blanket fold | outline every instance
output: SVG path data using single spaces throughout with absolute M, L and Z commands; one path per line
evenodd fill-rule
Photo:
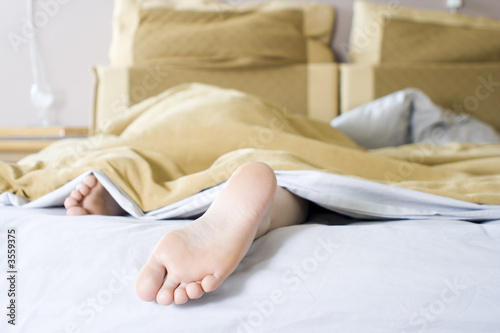
M 27 157 L 16 164 L 0 163 L 0 192 L 10 192 L 28 200 L 34 200 L 62 186 L 89 170 L 100 170 L 125 192 L 145 213 L 178 201 L 223 182 L 242 164 L 257 160 L 269 164 L 274 170 L 310 170 L 342 175 L 440 195 L 481 204 L 500 204 L 500 144 L 485 145 L 453 144 L 441 146 L 418 144 L 375 150 L 367 150 L 358 146 L 340 131 L 326 124 L 301 116 L 293 115 L 256 97 L 239 92 L 201 84 L 189 84 L 176 87 L 134 106 L 114 122 L 106 125 L 106 133 L 84 139 L 61 140 L 36 154 Z

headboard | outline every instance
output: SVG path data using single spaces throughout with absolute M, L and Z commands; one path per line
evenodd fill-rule
M 398 90 L 410 87 L 421 89 L 437 104 L 457 112 L 466 112 L 500 129 L 500 21 L 488 18 L 474 17 L 442 11 L 407 8 L 391 3 L 381 3 L 355 0 L 349 47 L 350 63 L 336 64 L 330 47 L 334 26 L 334 8 L 328 5 L 307 2 L 279 1 L 225 3 L 213 0 L 116 0 L 110 53 L 111 65 L 95 67 L 97 80 L 93 126 L 95 132 L 102 132 L 117 115 L 126 111 L 129 107 L 178 84 L 190 82 L 198 82 L 236 89 L 256 95 L 290 111 L 328 122 L 340 113 Z
M 178 84 L 190 82 L 198 82 L 236 89 L 259 96 L 294 113 L 307 115 L 318 120 L 328 122 L 338 114 L 338 66 L 335 62 L 330 44 L 334 23 L 334 8 L 328 5 L 304 2 L 278 1 L 256 3 L 226 4 L 218 1 L 204 0 L 177 1 L 171 0 L 116 0 L 113 24 L 113 38 L 110 50 L 111 65 L 95 67 L 97 82 L 93 126 L 95 132 L 102 132 L 110 122 L 129 107 Z

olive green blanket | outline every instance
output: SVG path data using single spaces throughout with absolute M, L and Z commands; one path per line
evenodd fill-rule
M 500 144 L 481 145 L 457 144 L 438 146 L 423 144 L 381 149 L 369 151 L 359 147 L 343 134 L 329 125 L 291 114 L 258 98 L 236 91 L 199 84 L 190 84 L 176 87 L 138 104 L 116 117 L 116 121 L 104 124 L 105 133 L 83 139 L 66 139 L 52 145 L 38 153 L 27 157 L 16 164 L 0 163 L 0 192 L 11 192 L 32 201 L 58 188 L 89 170 L 101 170 L 119 186 L 144 212 L 160 208 L 225 181 L 238 166 L 249 161 L 263 161 L 276 170 L 315 170 L 354 177 L 477 203 L 500 204 Z

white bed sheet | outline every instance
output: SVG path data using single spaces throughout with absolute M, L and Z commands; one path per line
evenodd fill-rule
M 160 221 L 123 217 L 84 216 L 66 217 L 63 209 L 28 209 L 13 207 L 0 207 L 1 268 L 7 276 L 6 242 L 8 229 L 16 229 L 16 326 L 8 325 L 7 309 L 3 305 L 1 332 L 317 332 L 500 332 L 500 220 L 480 224 L 446 219 L 358 223 L 342 226 L 308 224 L 276 230 L 256 241 L 237 269 L 219 289 L 185 305 L 165 307 L 140 301 L 135 294 L 135 279 L 138 271 L 163 233 L 179 227 L 188 221 Z M 8 280 L 2 277 L 0 285 L 1 304 L 8 304 Z

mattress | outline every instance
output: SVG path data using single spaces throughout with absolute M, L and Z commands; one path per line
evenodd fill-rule
M 185 305 L 167 307 L 139 300 L 135 293 L 135 280 L 137 273 L 162 235 L 185 224 L 190 220 L 145 220 L 132 217 L 81 216 L 66 217 L 63 209 L 25 209 L 13 207 L 0 207 L 0 238 L 3 244 L 14 229 L 16 257 L 13 268 L 7 269 L 7 249 L 3 247 L 0 263 L 7 278 L 1 279 L 0 287 L 4 306 L 14 300 L 14 312 L 3 306 L 2 332 L 164 332 L 166 327 L 171 332 L 323 332 L 327 331 L 358 332 L 492 332 L 500 330 L 500 241 L 500 219 L 480 224 L 449 219 L 431 220 L 355 220 L 330 213 L 321 213 L 311 216 L 310 223 L 275 230 L 256 241 L 237 269 L 219 289 Z M 10 313 L 14 314 L 15 326 L 9 324 Z

